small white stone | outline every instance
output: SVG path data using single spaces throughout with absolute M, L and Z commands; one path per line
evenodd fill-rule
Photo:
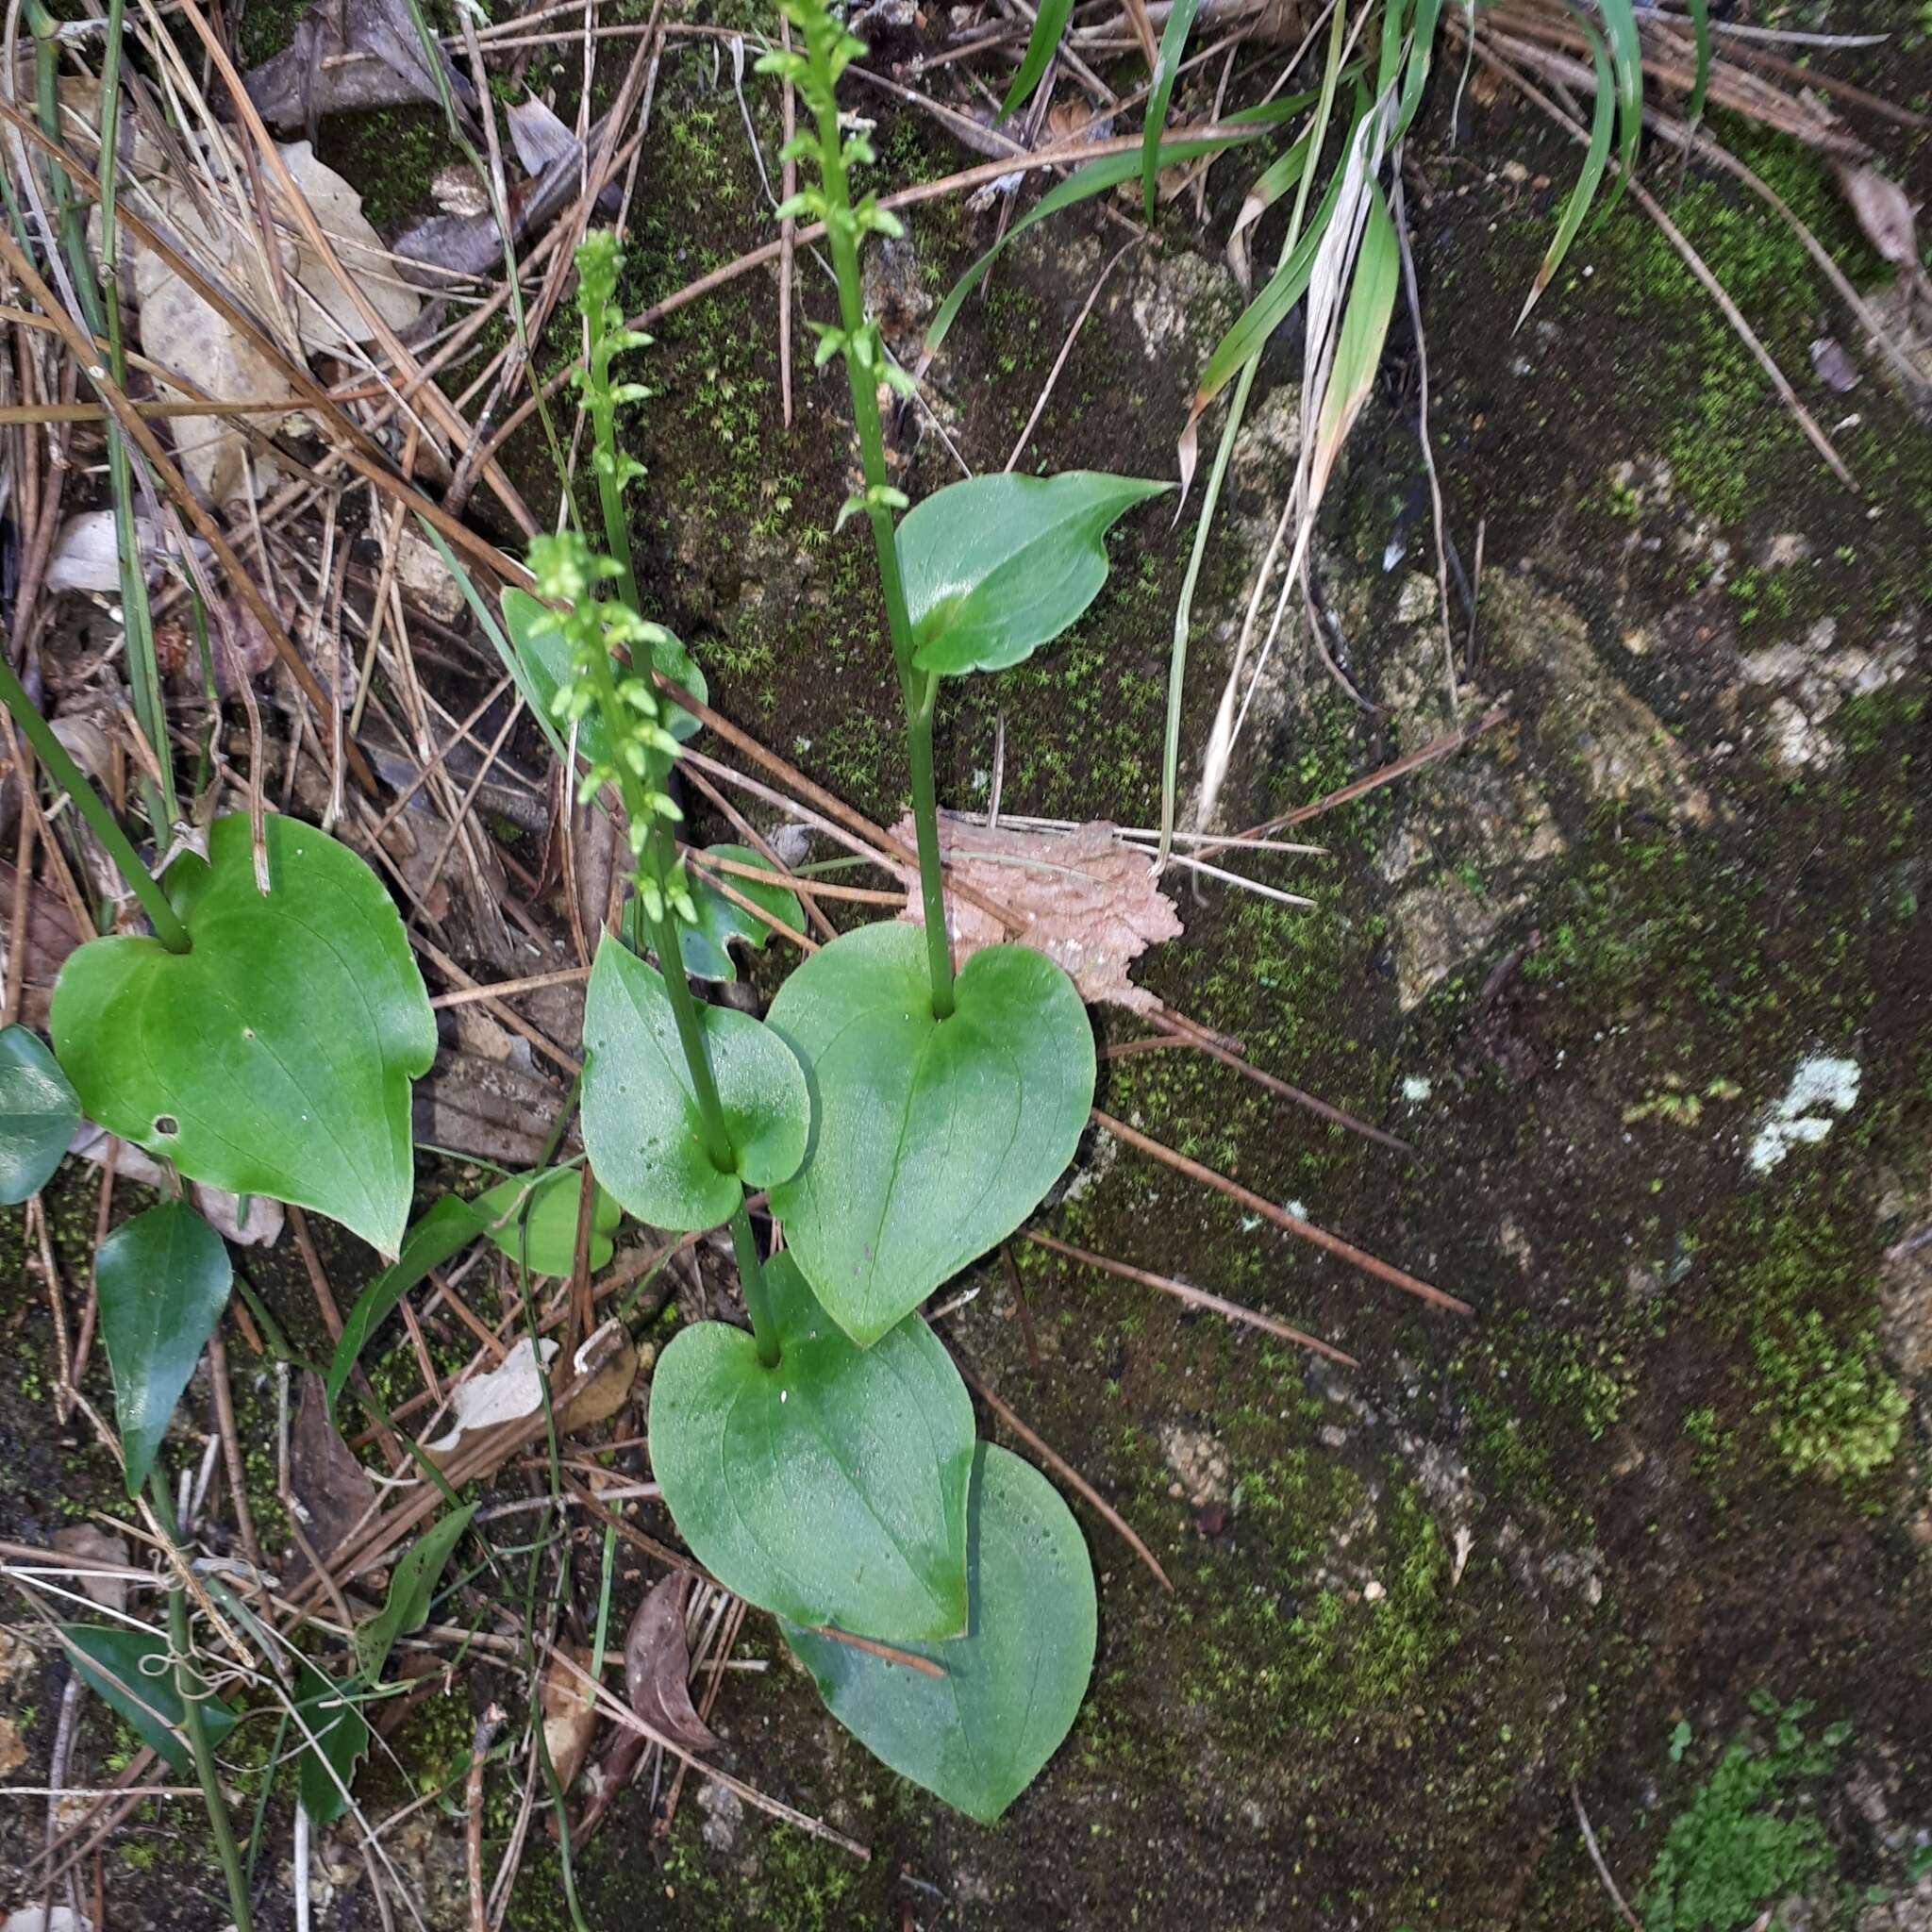
M 1380 1602 L 1386 1595 L 1386 1589 L 1379 1581 L 1372 1580 L 1366 1584 L 1363 1592 L 1364 1599 L 1369 1602 Z
M 1418 1105 L 1429 1099 L 1432 1092 L 1432 1082 L 1426 1077 L 1411 1074 L 1403 1080 L 1402 1092 L 1404 1100 L 1411 1105 Z

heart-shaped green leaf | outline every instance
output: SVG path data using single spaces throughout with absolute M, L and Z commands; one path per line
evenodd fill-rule
M 513 1260 L 523 1259 L 533 1274 L 567 1276 L 574 1267 L 581 1180 L 575 1168 L 559 1168 L 537 1176 L 513 1176 L 479 1194 L 473 1206 L 490 1224 L 485 1229 L 492 1242 Z M 622 1219 L 620 1206 L 599 1187 L 593 1200 L 589 1263 L 593 1272 L 607 1266 L 615 1251 L 612 1238 Z M 522 1218 L 526 1198 L 528 1205 L 526 1230 Z
M 981 1443 L 977 1451 L 969 1516 L 970 1630 L 953 1642 L 905 1646 L 944 1669 L 939 1680 L 789 1624 L 782 1626 L 787 1641 L 810 1671 L 833 1715 L 889 1766 L 983 1824 L 992 1824 L 1043 1767 L 1073 1725 L 1089 1682 L 1096 1639 L 1096 1599 L 1091 1563 L 1078 1525 L 1054 1488 L 1032 1467 L 998 1446 Z
M 655 1227 L 682 1231 L 722 1225 L 737 1208 L 744 1187 L 760 1188 L 791 1176 L 805 1156 L 811 1106 L 805 1074 L 784 1040 L 749 1015 L 704 1004 L 697 1008 L 709 1063 L 738 1162 L 734 1173 L 720 1172 L 705 1149 L 694 1094 L 666 987 L 658 972 L 608 935 L 600 944 L 586 995 L 581 1131 L 595 1177 L 630 1214 Z
M 658 1360 L 650 1390 L 649 1434 L 652 1469 L 679 1529 L 694 1553 L 728 1589 L 755 1605 L 808 1625 L 833 1624 L 849 1632 L 892 1642 L 958 1636 L 966 1624 L 966 1513 L 974 1431 L 970 1399 L 947 1352 L 922 1320 L 910 1315 L 870 1350 L 861 1351 L 820 1308 L 789 1254 L 780 1253 L 764 1271 L 782 1351 L 774 1368 L 762 1367 L 751 1334 L 717 1322 L 682 1329 Z
M 225 1247 L 214 1230 L 183 1201 L 158 1206 L 121 1224 L 103 1241 L 94 1257 L 100 1326 L 111 1371 L 129 1495 L 140 1495 L 181 1393 L 228 1298 L 233 1274 Z
M 28 1028 L 16 1024 L 0 1029 L 0 1205 L 17 1205 L 37 1193 L 55 1172 L 81 1118 L 78 1097 L 44 1042 Z
M 941 1024 L 932 1016 L 924 932 L 895 921 L 856 928 L 805 961 L 777 992 L 769 1018 L 808 1067 L 813 1084 L 813 1146 L 797 1176 L 772 1191 L 772 1207 L 785 1223 L 787 1243 L 822 1305 L 862 1347 L 883 1336 L 941 1282 L 1016 1229 L 1071 1162 L 1092 1100 L 1096 1063 L 1090 1022 L 1070 978 L 1045 956 L 1015 944 L 978 951 L 956 977 L 957 1011 Z
M 1167 484 L 1091 472 L 1071 472 L 1046 478 L 1011 475 L 984 475 L 951 484 L 921 501 L 897 526 L 897 548 L 915 640 L 914 662 L 923 670 L 951 675 L 1003 668 L 1020 662 L 1074 623 L 1094 600 L 1108 574 L 1104 534 L 1127 508 L 1167 490 Z
M 247 817 L 234 814 L 212 824 L 208 861 L 186 858 L 169 871 L 166 885 L 193 941 L 189 954 L 174 955 L 153 938 L 110 938 L 83 944 L 64 964 L 51 1003 L 54 1047 L 90 1118 L 204 1184 L 300 1205 L 334 1218 L 391 1257 L 404 1236 L 413 1184 L 409 1082 L 427 1072 L 436 1052 L 435 1019 L 395 908 L 372 870 L 346 847 L 302 822 L 270 815 L 264 831 L 271 892 L 258 891 Z
M 192 1754 L 181 1731 L 185 1712 L 166 1637 L 125 1626 L 62 1624 L 58 1627 L 70 1648 L 76 1674 L 127 1722 L 138 1737 L 178 1774 L 192 1774 Z M 199 1700 L 209 1746 L 217 1748 L 239 1720 L 234 1707 L 204 1692 Z
M 521 589 L 506 589 L 500 597 L 504 624 L 523 676 L 518 680 L 526 703 L 547 727 L 554 717 L 550 708 L 559 685 L 568 679 L 571 653 L 558 631 L 539 627 L 547 607 Z M 675 639 L 656 645 L 653 656 L 656 670 L 702 703 L 708 703 L 708 680 L 684 645 Z M 593 710 L 579 723 L 577 742 L 580 755 L 593 762 L 608 761 L 603 724 Z M 682 743 L 703 729 L 697 719 L 672 701 L 661 701 L 664 727 Z
M 679 924 L 680 950 L 688 974 L 709 981 L 731 982 L 738 974 L 728 947 L 737 941 L 761 951 L 773 935 L 771 927 L 730 900 L 692 868 L 690 882 L 697 915 L 696 924 Z M 804 917 L 797 895 L 781 885 L 749 878 L 741 874 L 722 874 L 733 891 L 796 931 L 804 928 Z M 762 857 L 750 848 L 729 842 L 708 847 L 701 856 L 772 870 Z
M 371 1683 L 376 1682 L 397 1639 L 419 1630 L 427 1620 L 436 1584 L 449 1557 L 471 1523 L 478 1506 L 473 1503 L 445 1514 L 396 1561 L 383 1610 L 356 1630 L 354 1640 L 360 1674 Z

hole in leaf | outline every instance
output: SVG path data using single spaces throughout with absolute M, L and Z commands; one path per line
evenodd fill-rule
M 171 1137 L 179 1133 L 178 1123 L 174 1116 L 163 1114 L 156 1117 L 153 1125 L 153 1132 L 159 1137 Z

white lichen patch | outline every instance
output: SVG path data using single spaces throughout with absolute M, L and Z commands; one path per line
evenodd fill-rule
M 1759 1124 L 1749 1148 L 1748 1162 L 1754 1174 L 1766 1174 L 1783 1160 L 1794 1145 L 1821 1143 L 1830 1133 L 1836 1115 L 1847 1113 L 1857 1103 L 1862 1074 L 1857 1061 L 1826 1056 L 1813 1056 L 1799 1064 L 1784 1096 Z

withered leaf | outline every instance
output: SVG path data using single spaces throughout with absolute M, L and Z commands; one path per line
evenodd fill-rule
M 321 114 L 345 109 L 384 108 L 440 98 L 406 0 L 332 0 L 332 4 L 313 6 L 297 25 L 289 47 L 245 75 L 244 88 L 264 120 L 282 131 L 303 127 L 312 134 Z M 473 109 L 476 96 L 468 79 L 439 47 L 445 80 L 462 106 Z
M 572 1649 L 567 1654 L 578 1668 L 574 1670 L 559 1657 L 553 1657 L 542 1676 L 540 1698 L 546 1748 L 561 1790 L 569 1790 L 587 1757 L 597 1723 L 594 1680 L 596 1667 L 586 1652 Z
M 106 1531 L 93 1522 L 71 1524 L 55 1533 L 51 1541 L 56 1552 L 93 1562 L 125 1567 L 129 1562 L 125 1539 Z M 129 1582 L 124 1577 L 83 1569 L 72 1581 L 94 1603 L 114 1613 L 126 1612 Z
M 1883 258 L 1896 266 L 1917 271 L 1920 267 L 1915 224 L 1916 207 L 1907 197 L 1904 189 L 1868 164 L 1854 166 L 1839 163 L 1836 170 L 1840 188 L 1850 208 L 1871 244 Z
M 375 1505 L 378 1497 L 374 1480 L 332 1424 L 324 1382 L 311 1371 L 302 1373 L 302 1392 L 290 1441 L 290 1483 L 308 1543 L 325 1562 Z
M 557 1423 L 560 1434 L 575 1434 L 616 1414 L 627 1400 L 638 1371 L 638 1354 L 627 1334 L 619 1331 L 618 1344 L 582 1391 L 559 1407 Z M 580 1365 L 591 1355 L 591 1344 L 587 1342 L 577 1355 Z
M 646 1593 L 629 1626 L 625 1648 L 626 1693 L 634 1712 L 655 1730 L 692 1752 L 715 1750 L 718 1740 L 700 1719 L 691 1700 L 689 1683 L 691 1662 L 686 1629 L 686 1607 L 691 1579 L 682 1572 L 671 1573 Z
M 1010 935 L 1001 921 L 953 892 L 947 900 L 956 965 L 984 947 L 1014 938 L 1054 958 L 1073 978 L 1083 998 L 1146 1012 L 1158 1003 L 1128 979 L 1127 968 L 1146 948 L 1179 936 L 1184 929 L 1173 902 L 1160 890 L 1146 855 L 1123 843 L 1112 824 L 1096 821 L 1069 833 L 985 824 L 941 812 L 939 838 L 949 874 L 1022 916 L 1024 929 Z M 904 920 L 923 924 L 916 869 L 899 868 L 909 892 Z M 910 849 L 916 837 L 909 813 L 894 828 L 894 837 Z
M 1811 341 L 1809 351 L 1814 369 L 1822 381 L 1837 393 L 1848 393 L 1858 386 L 1860 377 L 1855 364 L 1841 344 L 1832 338 L 1822 337 Z

